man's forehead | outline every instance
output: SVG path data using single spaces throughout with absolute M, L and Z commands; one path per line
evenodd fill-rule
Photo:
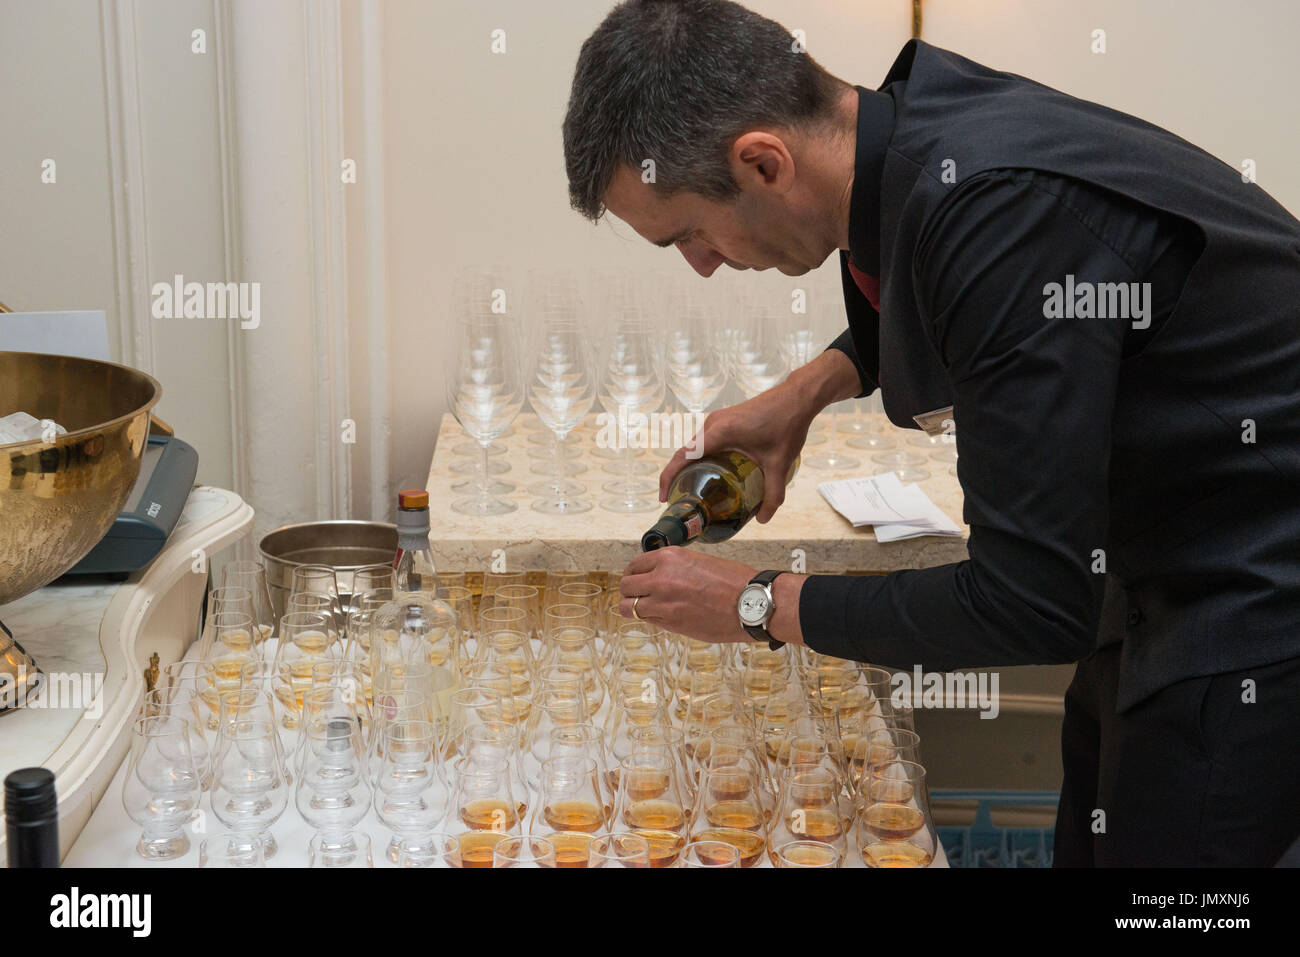
M 609 212 L 626 222 L 644 238 L 658 245 L 668 245 L 680 238 L 684 227 L 684 206 L 688 201 L 688 195 L 680 192 L 665 196 L 642 179 L 641 172 L 630 167 L 621 166 L 615 173 L 605 194 L 604 203 Z

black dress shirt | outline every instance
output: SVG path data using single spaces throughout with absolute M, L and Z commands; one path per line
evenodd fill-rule
M 1199 231 L 1183 220 L 1088 183 L 1035 170 L 994 168 L 958 184 L 915 257 L 915 284 L 951 387 L 970 559 L 959 563 L 869 577 L 810 576 L 801 593 L 800 620 L 805 643 L 819 653 L 909 669 L 917 664 L 928 670 L 1070 662 L 1087 655 L 1101 642 L 1122 638 L 1097 634 L 1107 578 L 1096 571 L 1097 551 L 1107 543 L 1110 433 L 1120 362 L 1140 352 L 1168 320 L 1204 243 Z M 889 130 L 881 125 L 880 93 L 860 91 L 875 107 L 862 112 L 852 204 L 851 251 L 840 256 L 868 274 L 879 269 L 879 250 L 869 213 L 880 188 L 881 157 Z M 1148 322 L 1110 318 L 1046 318 L 1044 285 L 1069 275 L 1149 285 Z M 861 345 L 871 348 L 872 328 L 845 333 L 832 345 L 855 361 L 866 396 L 877 388 L 877 374 L 888 392 L 890 370 L 858 357 Z M 875 313 L 844 267 L 846 305 L 851 316 Z

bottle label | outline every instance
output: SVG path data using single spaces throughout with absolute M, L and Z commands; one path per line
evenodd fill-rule
M 692 509 L 682 517 L 686 532 L 687 541 L 693 540 L 698 537 L 702 533 L 704 524 L 703 515 L 701 511 L 697 509 Z

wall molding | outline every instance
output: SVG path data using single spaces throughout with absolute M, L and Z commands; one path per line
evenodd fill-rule
M 100 10 L 110 177 L 110 191 L 115 273 L 115 288 L 121 362 L 149 373 L 156 372 L 150 309 L 149 250 L 145 188 L 144 150 L 140 103 L 135 0 L 100 0 Z
M 233 30 L 229 0 L 213 0 L 214 48 L 217 73 L 218 130 L 222 188 L 222 225 L 223 229 L 225 281 L 243 282 L 238 164 L 238 138 L 235 108 Z M 227 363 L 233 492 L 246 497 L 250 478 L 245 446 L 249 418 L 247 361 L 244 332 L 236 322 L 227 325 Z M 235 545 L 239 561 L 254 558 L 253 547 L 248 538 L 243 538 Z
M 340 166 L 344 158 L 341 0 L 303 0 L 307 76 L 306 91 L 308 150 L 307 158 L 311 241 L 314 357 L 316 366 L 315 431 L 317 510 L 319 518 L 346 518 L 352 513 L 351 446 L 340 441 L 341 422 L 348 417 L 349 355 L 346 232 L 346 212 Z
M 391 395 L 388 366 L 388 334 L 389 308 L 388 287 L 385 110 L 383 21 L 380 0 L 362 0 L 360 7 L 360 53 L 362 128 L 360 161 L 365 172 L 365 215 L 361 226 L 363 247 L 366 251 L 364 267 L 368 372 L 369 445 L 368 472 L 370 495 L 369 518 L 385 522 L 391 513 L 393 496 L 390 471 Z

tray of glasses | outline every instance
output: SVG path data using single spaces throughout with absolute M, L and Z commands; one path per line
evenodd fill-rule
M 453 584 L 429 594 L 396 594 L 372 580 L 366 593 L 342 597 L 326 584 L 292 593 L 280 621 L 264 625 L 239 589 L 214 592 L 201 640 L 182 661 L 167 666 L 140 704 L 130 754 L 66 863 L 102 866 L 271 865 L 276 866 L 947 866 L 929 809 L 920 745 L 907 712 L 889 700 L 890 673 L 798 649 L 700 643 L 618 615 L 606 583 L 579 573 L 548 578 L 539 588 L 520 572 L 517 581 L 484 575 L 479 596 Z

